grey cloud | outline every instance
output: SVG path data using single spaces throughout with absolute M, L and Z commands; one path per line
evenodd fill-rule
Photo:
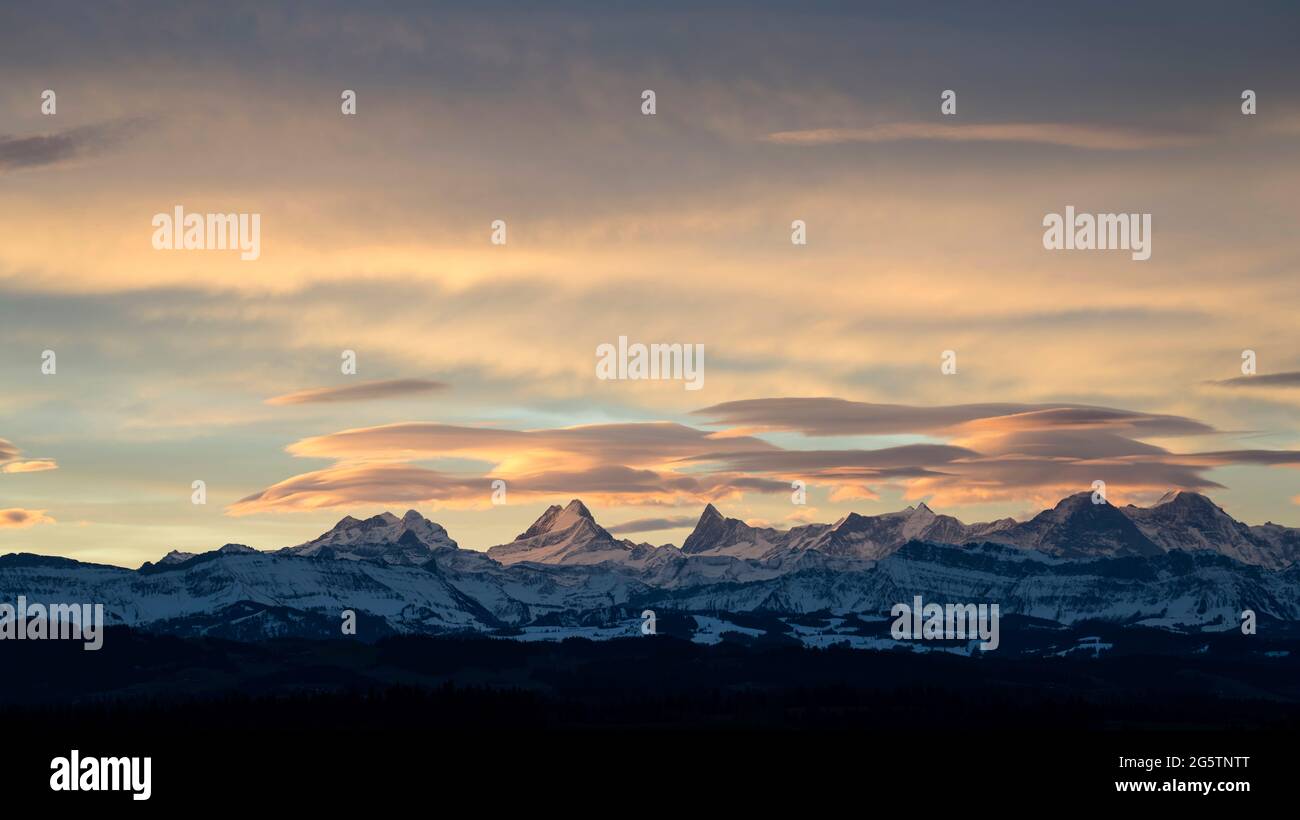
M 607 528 L 611 534 L 627 534 L 665 530 L 694 526 L 697 521 L 697 516 L 673 516 L 675 517 L 645 518 L 621 523 Z
M 0 135 L 0 171 L 11 171 L 55 165 L 83 157 L 96 155 L 110 149 L 131 136 L 142 127 L 144 119 L 125 119 L 110 122 L 74 128 L 54 133 L 24 137 Z
M 810 436 L 871 435 L 949 431 L 967 425 L 984 432 L 1003 430 L 1107 427 L 1150 435 L 1198 435 L 1216 432 L 1210 425 L 1182 417 L 1083 405 L 994 403 L 926 407 L 858 402 L 826 397 L 799 398 L 788 397 L 733 401 L 696 410 L 693 414 L 709 418 L 708 424 L 796 431 Z
M 730 471 L 793 472 L 811 470 L 829 470 L 841 468 L 862 468 L 874 471 L 944 464 L 961 459 L 978 458 L 980 453 L 966 448 L 947 445 L 918 444 L 867 450 L 779 450 L 759 452 L 713 453 L 694 457 L 691 461 L 724 463 Z

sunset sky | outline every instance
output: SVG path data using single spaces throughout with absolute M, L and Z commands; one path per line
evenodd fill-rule
M 5 4 L 0 14 L 0 548 L 135 566 L 175 548 L 197 552 L 235 541 L 264 550 L 306 541 L 342 517 L 418 508 L 465 547 L 484 548 L 513 539 L 548 505 L 581 496 L 603 524 L 639 541 L 680 543 L 708 500 L 732 516 L 779 526 L 891 511 L 919 501 L 968 521 L 1027 515 L 1104 479 L 1113 501 L 1149 503 L 1174 486 L 1201 490 L 1242 521 L 1300 526 L 1300 48 L 1300 13 L 1288 4 L 1106 4 L 714 4 L 711 10 L 633 3 L 428 9 L 424 3 L 213 4 Z M 261 213 L 261 258 L 242 262 L 234 251 L 154 251 L 151 218 L 180 204 L 189 212 Z M 1043 217 L 1072 205 L 1082 213 L 1151 213 L 1153 256 L 1043 249 Z M 594 350 L 617 339 L 705 345 L 704 389 L 687 391 L 681 381 L 599 381 Z M 1245 349 L 1257 352 L 1258 375 L 1239 379 Z M 342 90 L 357 91 L 357 116 L 340 114 Z M 957 116 L 939 114 L 944 89 L 957 91 Z M 807 505 L 791 504 L 792 480 L 808 482 Z M 493 478 L 507 481 L 507 505 L 491 504 Z M 1241 114 L 1242 89 L 1257 92 L 1258 114 Z M 508 222 L 507 245 L 489 242 L 495 219 Z M 807 246 L 790 243 L 794 219 L 807 222 Z M 341 351 L 356 351 L 357 374 L 340 373 Z M 642 90 L 657 92 L 655 116 L 641 115 Z M 57 92 L 57 114 L 41 114 L 42 90 Z M 207 482 L 207 505 L 191 504 L 193 480 Z M 42 351 L 56 351 L 57 374 L 42 374 Z M 957 373 L 940 373 L 945 350 L 956 351 Z

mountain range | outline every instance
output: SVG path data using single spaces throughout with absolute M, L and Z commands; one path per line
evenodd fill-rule
M 638 544 L 609 534 L 580 500 L 549 508 L 512 542 L 481 551 L 461 549 L 444 528 L 413 510 L 359 520 L 348 515 L 329 531 L 305 543 L 266 553 L 233 543 L 199 555 L 175 551 L 136 570 L 22 553 L 0 556 L 0 601 L 104 603 L 110 622 L 171 634 L 207 634 L 247 640 L 280 635 L 337 636 L 342 612 L 354 611 L 364 634 L 480 632 L 524 639 L 638 634 L 642 611 L 693 613 L 697 639 L 740 629 L 736 620 L 757 614 L 782 619 L 782 628 L 815 645 L 844 639 L 853 645 L 874 646 L 877 639 L 845 634 L 844 623 L 884 619 L 893 604 L 921 595 L 928 601 L 1000 603 L 1002 613 L 1063 625 L 1098 619 L 1181 630 L 1233 628 L 1247 608 L 1267 619 L 1300 623 L 1300 530 L 1273 524 L 1250 526 L 1238 522 L 1202 494 L 1175 491 L 1148 508 L 1094 504 L 1089 493 L 1070 496 L 1030 519 L 967 524 L 921 505 L 874 517 L 852 513 L 832 524 L 808 524 L 785 530 L 750 526 L 707 505 L 683 546 Z M 815 628 L 798 619 L 821 615 Z
M 1024 523 L 1008 518 L 986 523 L 965 524 L 952 516 L 937 514 L 924 503 L 896 512 L 873 516 L 851 513 L 832 524 L 807 524 L 786 530 L 751 526 L 740 520 L 725 517 L 711 504 L 707 505 L 691 534 L 684 541 L 679 553 L 689 556 L 715 555 L 766 561 L 805 551 L 869 560 L 882 559 L 912 540 L 957 545 L 988 542 L 1009 545 L 1069 559 L 1160 555 L 1175 550 L 1217 552 L 1244 563 L 1280 570 L 1300 558 L 1300 529 L 1268 524 L 1254 528 L 1235 520 L 1203 494 L 1174 490 L 1148 508 L 1094 503 L 1090 493 L 1073 494 Z M 673 546 L 656 547 L 616 539 L 597 524 L 586 506 L 576 499 L 566 507 L 553 506 L 511 543 L 490 548 L 487 555 L 506 564 L 525 561 L 549 564 L 589 564 L 607 561 L 642 564 L 672 553 Z

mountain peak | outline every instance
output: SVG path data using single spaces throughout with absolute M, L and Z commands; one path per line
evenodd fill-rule
M 590 511 L 581 500 L 575 498 L 570 501 L 563 511 L 564 515 L 569 515 L 594 521 L 594 517 Z
M 490 557 L 503 563 L 526 561 L 541 563 L 597 563 L 622 557 L 634 549 L 630 542 L 619 541 L 599 525 L 590 511 L 580 499 L 572 499 L 566 506 L 550 505 L 526 531 L 509 543 L 491 547 L 487 552 Z
M 911 517 L 932 518 L 937 517 L 933 510 L 927 506 L 924 502 L 921 502 L 913 508 L 909 508 L 910 514 Z
M 844 529 L 846 530 L 854 528 L 868 518 L 856 512 L 851 512 L 837 520 L 831 527 L 832 530 L 837 530 Z
M 1070 558 L 1085 558 L 1148 555 L 1159 554 L 1162 550 L 1141 531 L 1126 513 L 1108 502 L 1093 503 L 1093 493 L 1085 491 L 1062 498 L 1053 509 L 1043 511 L 1030 520 L 999 530 L 993 539 L 1037 550 L 1059 557 Z
M 743 532 L 751 529 L 742 522 L 725 518 L 713 504 L 709 503 L 702 512 L 692 532 L 683 543 L 682 551 L 687 554 L 703 551 L 711 548 L 721 540 L 732 536 L 737 532 Z
M 351 516 L 345 516 L 331 529 L 317 538 L 298 546 L 285 548 L 282 553 L 309 557 L 325 554 L 348 559 L 370 559 L 392 564 L 419 565 L 428 560 L 434 549 L 446 547 L 457 548 L 456 542 L 450 538 L 444 528 L 413 509 L 408 511 L 400 518 L 388 511 L 361 521 Z
M 1058 510 L 1070 510 L 1078 508 L 1085 504 L 1093 504 L 1092 491 L 1082 491 L 1064 497 L 1060 499 L 1053 509 Z M 1102 503 L 1110 503 L 1106 501 Z
M 595 527 L 595 520 L 591 512 L 580 499 L 573 499 L 563 508 L 558 505 L 551 505 L 543 512 L 525 532 L 516 537 L 516 541 L 528 539 L 554 532 L 560 532 L 586 521 Z
M 1195 505 L 1213 505 L 1212 501 L 1202 494 L 1187 490 L 1177 489 L 1166 493 L 1152 506 L 1157 507 L 1172 504 L 1177 504 L 1190 506 Z

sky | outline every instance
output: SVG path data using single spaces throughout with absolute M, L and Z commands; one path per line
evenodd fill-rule
M 731 516 L 778 527 L 895 510 L 919 501 L 968 521 L 1028 516 L 1102 480 L 1112 502 L 1150 504 L 1171 488 L 1200 490 L 1244 522 L 1300 525 L 1300 289 L 1296 192 L 1300 187 L 1300 52 L 1293 45 L 1300 13 L 1286 4 L 1091 4 L 1063 9 L 1030 3 L 495 4 L 489 8 L 397 3 L 15 3 L 0 11 L 0 548 L 125 565 L 234 542 L 266 550 L 307 541 L 343 517 L 419 509 L 469 549 L 509 542 L 549 505 L 580 496 L 603 524 L 636 541 L 679 544 L 707 502 Z M 1151 259 L 1137 261 L 1126 251 L 1048 251 L 1043 219 L 1070 206 L 1079 212 L 1151 214 Z M 153 216 L 185 212 L 260 214 L 260 257 L 247 262 L 228 250 L 155 250 Z M 704 346 L 703 381 L 599 379 L 596 349 L 619 340 Z M 356 115 L 341 113 L 343 90 L 356 92 Z M 1244 89 L 1256 92 L 1257 113 L 1242 114 Z M 956 114 L 941 113 L 943 91 L 955 91 Z M 56 92 L 56 113 L 41 113 L 44 90 Z M 806 245 L 791 242 L 793 220 L 806 225 Z M 506 222 L 506 244 L 492 243 L 494 220 Z M 193 481 L 204 481 L 207 503 L 193 504 Z M 655 91 L 655 114 L 642 113 L 644 90 Z M 505 481 L 505 503 L 493 503 L 493 480 Z M 355 353 L 356 373 L 342 373 L 344 350 Z M 792 482 L 806 485 L 806 504 L 794 504 Z M 1242 375 L 1248 349 L 1258 371 Z

